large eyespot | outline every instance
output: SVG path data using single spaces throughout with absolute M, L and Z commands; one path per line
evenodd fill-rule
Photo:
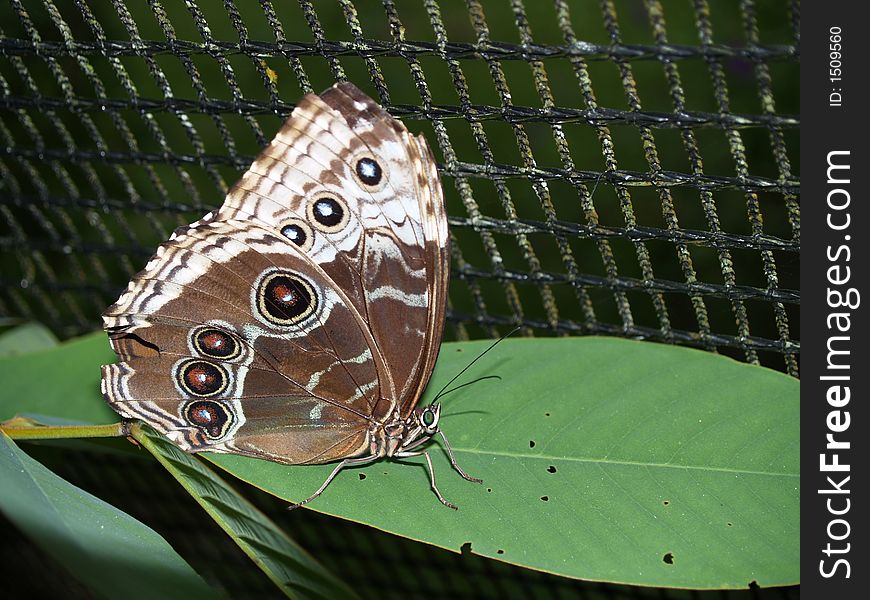
M 180 364 L 176 373 L 177 380 L 182 389 L 193 396 L 202 397 L 212 397 L 220 394 L 227 389 L 229 382 L 229 375 L 224 368 L 214 363 L 202 360 L 193 359 Z
M 328 194 L 322 194 L 314 197 L 309 203 L 307 209 L 307 215 L 310 222 L 314 223 L 317 228 L 328 233 L 335 233 L 341 231 L 347 224 L 349 220 L 349 212 L 346 203 L 336 195 Z
M 224 330 L 213 327 L 205 327 L 194 331 L 193 338 L 193 345 L 195 349 L 200 355 L 212 358 L 227 360 L 231 360 L 237 357 L 241 354 L 241 345 L 235 336 Z
M 231 421 L 231 417 L 226 408 L 217 402 L 211 401 L 194 401 L 184 406 L 183 415 L 188 423 L 203 430 L 207 436 L 214 439 L 222 437 L 225 433 Z
M 316 310 L 318 303 L 317 295 L 312 285 L 305 279 L 296 273 L 277 271 L 263 278 L 257 289 L 257 308 L 261 316 L 271 323 L 282 326 L 294 325 L 306 319 Z
M 380 183 L 383 175 L 382 169 L 379 163 L 373 159 L 368 157 L 364 157 L 357 160 L 355 167 L 356 174 L 365 185 L 374 187 Z
M 304 251 L 310 249 L 313 244 L 314 233 L 308 223 L 300 219 L 290 219 L 282 224 L 280 228 L 281 234 L 299 247 Z

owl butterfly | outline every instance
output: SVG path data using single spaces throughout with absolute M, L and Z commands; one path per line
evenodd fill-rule
M 322 486 L 300 505 L 317 498 L 342 468 L 388 457 L 425 456 L 433 491 L 444 505 L 454 508 L 436 488 L 431 460 L 423 445 L 439 433 L 452 465 L 466 480 L 479 481 L 462 472 L 439 425 L 440 406 L 416 407 L 437 359 L 444 321 L 448 276 L 448 234 L 441 187 L 433 157 L 424 137 L 411 137 L 406 128 L 351 83 L 338 83 L 320 95 L 304 95 L 275 138 L 228 193 L 221 209 L 175 231 L 102 318 L 119 363 L 102 366 L 102 392 L 109 405 L 122 416 L 147 422 L 184 450 L 242 454 L 288 464 L 316 464 L 340 461 Z

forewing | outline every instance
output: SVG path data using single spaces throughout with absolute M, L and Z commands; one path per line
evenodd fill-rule
M 411 136 L 403 125 L 350 83 L 338 84 L 320 96 L 309 95 L 302 99 L 282 129 L 229 194 L 220 216 L 255 219 L 272 228 L 303 221 L 311 230 L 309 254 L 343 290 L 364 319 L 388 368 L 381 379 L 385 402 L 377 408 L 376 416 L 383 419 L 398 403 L 406 417 L 424 389 L 436 360 L 442 332 L 448 279 L 447 224 L 435 162 L 424 138 Z M 324 195 L 337 197 L 348 206 L 349 222 L 337 231 L 328 231 L 311 218 L 311 202 Z M 380 179 L 361 177 L 359 161 L 374 161 L 380 171 Z

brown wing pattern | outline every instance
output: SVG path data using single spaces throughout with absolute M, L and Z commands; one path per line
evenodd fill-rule
M 105 313 L 104 319 L 120 363 L 103 367 L 103 391 L 110 404 L 122 415 L 145 420 L 186 449 L 236 452 L 291 462 L 322 462 L 347 454 L 347 445 L 359 452 L 366 450 L 365 435 L 378 390 L 378 357 L 371 353 L 372 338 L 343 294 L 319 268 L 290 242 L 263 229 L 246 224 L 244 240 L 227 235 L 245 224 L 229 221 L 202 223 L 186 231 L 176 233 L 132 284 L 133 288 Z M 269 298 L 264 281 L 275 274 L 292 274 L 301 280 L 298 288 L 278 292 L 307 292 L 312 310 L 298 322 L 274 323 L 268 319 L 283 316 L 278 306 L 267 307 L 265 315 L 256 313 L 260 298 Z M 198 407 L 212 411 L 221 426 L 215 430 L 190 423 L 189 411 Z M 205 387 L 197 388 L 195 379 L 188 381 L 184 375 L 207 378 Z M 208 334 L 225 345 L 223 350 L 208 345 Z M 335 446 L 342 452 L 322 454 L 323 448 Z M 184 370 L 190 364 L 201 369 L 189 373 Z M 237 347 L 225 357 L 227 346 Z M 310 437 L 311 444 L 296 443 Z
M 403 126 L 353 85 L 338 85 L 322 95 L 324 101 L 347 117 L 348 124 L 374 154 L 379 147 L 394 148 L 399 157 L 390 162 L 392 176 L 388 180 L 382 201 L 395 199 L 404 207 L 405 216 L 385 210 L 392 220 L 393 227 L 386 230 L 375 228 L 367 231 L 365 285 L 370 328 L 381 348 L 396 383 L 397 398 L 403 419 L 411 412 L 427 384 L 440 348 L 446 304 L 449 269 L 447 221 L 441 187 L 434 159 L 424 137 L 412 137 Z M 413 246 L 395 232 L 400 218 L 407 219 L 415 234 Z M 392 156 L 392 152 L 384 150 L 383 155 Z
M 428 147 L 351 84 L 338 84 L 320 96 L 306 95 L 273 141 L 229 193 L 221 209 L 174 233 L 103 318 L 120 362 L 103 367 L 103 394 L 122 416 L 146 420 L 184 449 L 241 453 L 289 463 L 324 462 L 367 452 L 369 424 L 383 421 L 397 404 L 406 415 L 424 388 L 437 355 L 446 298 L 446 222 L 437 174 Z

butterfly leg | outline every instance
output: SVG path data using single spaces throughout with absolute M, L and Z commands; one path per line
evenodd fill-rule
M 431 459 L 428 451 L 423 451 L 407 452 L 399 452 L 393 455 L 394 457 L 403 458 L 413 457 L 423 455 L 426 460 L 430 477 L 431 487 L 441 503 L 450 508 L 458 511 L 458 507 L 445 499 L 436 486 L 434 471 Z
M 301 502 L 288 506 L 288 511 L 297 508 L 309 503 L 320 495 L 332 481 L 342 469 L 348 466 L 357 466 L 367 464 L 372 462 L 378 458 L 376 455 L 367 456 L 345 459 L 338 463 L 335 468 L 320 487 L 309 497 Z
M 449 457 L 451 465 L 465 480 L 478 483 L 483 483 L 482 479 L 470 476 L 466 473 L 463 470 L 458 464 L 452 449 L 445 434 L 439 429 L 438 433 L 440 434 Z

